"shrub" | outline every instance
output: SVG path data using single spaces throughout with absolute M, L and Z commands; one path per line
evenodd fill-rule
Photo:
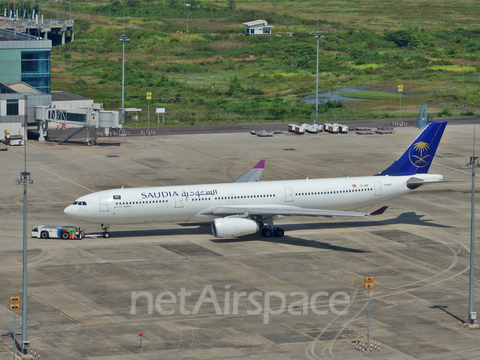
M 451 110 L 445 107 L 442 111 L 437 114 L 438 117 L 451 117 L 452 115 L 452 114 Z

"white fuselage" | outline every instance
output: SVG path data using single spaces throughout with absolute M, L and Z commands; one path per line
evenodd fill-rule
M 418 174 L 406 176 L 376 176 L 297 180 L 211 184 L 119 189 L 102 191 L 82 196 L 64 210 L 67 215 L 89 222 L 101 224 L 130 224 L 152 222 L 210 221 L 218 216 L 203 214 L 208 208 L 222 206 L 270 206 L 284 205 L 311 209 L 350 210 L 384 201 L 412 191 L 407 187 L 407 181 L 413 177 L 428 180 L 441 180 L 443 175 Z

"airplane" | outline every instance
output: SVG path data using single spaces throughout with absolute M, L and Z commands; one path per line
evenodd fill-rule
M 392 165 L 374 176 L 272 181 L 259 181 L 265 164 L 263 159 L 255 167 L 231 183 L 153 187 L 145 188 L 124 188 L 101 191 L 82 196 L 63 210 L 66 215 L 83 221 L 101 224 L 104 238 L 110 238 L 109 226 L 113 224 L 131 224 L 165 222 L 211 222 L 212 236 L 219 238 L 237 237 L 260 232 L 263 237 L 282 237 L 285 230 L 274 226 L 274 220 L 284 216 L 361 217 L 381 214 L 387 209 L 386 205 L 370 213 L 351 211 L 350 210 L 385 201 L 409 192 L 425 184 L 443 182 L 443 175 L 427 174 L 446 126 L 447 122 L 432 122 L 426 127 Z

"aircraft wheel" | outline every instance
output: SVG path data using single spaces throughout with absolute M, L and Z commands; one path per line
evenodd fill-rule
M 110 238 L 110 233 L 108 232 L 104 232 L 103 235 L 104 238 Z
M 40 235 L 42 239 L 48 239 L 49 237 L 49 235 L 47 231 L 42 231 Z
M 266 228 L 262 231 L 262 235 L 267 238 L 271 237 L 273 234 L 272 230 L 270 228 Z
M 276 228 L 278 229 L 275 229 L 274 234 L 276 237 L 283 237 L 284 235 L 284 230 L 280 228 Z

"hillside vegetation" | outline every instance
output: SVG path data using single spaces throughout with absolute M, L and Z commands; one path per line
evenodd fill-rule
M 121 105 L 122 45 L 119 38 L 123 30 L 123 14 L 125 10 L 125 33 L 130 40 L 126 45 L 126 63 L 125 86 L 126 107 L 142 107 L 141 121 L 128 124 L 132 126 L 145 125 L 147 110 L 146 92 L 152 92 L 151 113 L 158 107 L 166 107 L 168 124 L 178 124 L 273 121 L 308 121 L 314 118 L 315 105 L 303 102 L 305 96 L 314 94 L 316 67 L 316 5 L 313 1 L 243 2 L 231 0 L 223 2 L 189 1 L 190 7 L 173 0 L 165 1 L 86 2 L 73 0 L 72 16 L 75 20 L 75 42 L 52 48 L 52 89 L 70 91 L 103 103 L 106 109 L 119 109 Z M 391 1 L 330 1 L 326 11 L 320 11 L 319 30 L 324 37 L 319 40 L 319 93 L 348 88 L 358 88 L 363 91 L 341 95 L 360 101 L 325 101 L 318 107 L 323 119 L 351 119 L 369 117 L 397 117 L 399 105 L 397 86 L 403 84 L 402 103 L 402 116 L 414 116 L 420 104 L 428 103 L 430 113 L 474 114 L 479 100 L 480 28 L 466 20 L 475 6 L 473 0 L 453 5 L 447 3 L 432 5 L 428 2 L 408 2 L 408 6 Z M 245 36 L 243 22 L 258 19 L 259 15 L 274 26 L 272 36 Z M 448 20 L 455 17 L 452 12 L 468 14 L 460 25 Z M 55 3 L 42 3 L 43 13 L 49 8 L 51 17 L 55 17 Z M 70 17 L 69 4 L 65 3 L 61 13 L 60 17 Z M 378 22 L 369 10 L 373 5 L 378 9 Z M 387 15 L 403 9 L 402 15 L 397 17 Z M 400 21 L 411 13 L 415 21 Z M 417 8 L 425 12 L 421 23 Z

